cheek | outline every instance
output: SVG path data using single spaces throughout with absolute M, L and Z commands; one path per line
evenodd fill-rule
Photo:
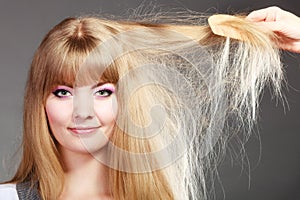
M 113 125 L 115 122 L 117 115 L 117 110 L 118 110 L 116 98 L 114 97 L 113 97 L 108 100 L 102 101 L 96 101 L 94 107 L 95 113 L 98 119 L 102 125 Z
M 72 116 L 72 109 L 73 111 L 72 103 L 69 101 L 63 101 L 61 102 L 53 100 L 49 99 L 51 100 L 47 100 L 45 109 L 46 109 L 47 116 L 51 127 L 54 128 L 56 128 L 53 126 L 64 126 L 71 122 Z

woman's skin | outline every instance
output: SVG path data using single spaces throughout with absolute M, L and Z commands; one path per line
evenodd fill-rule
M 300 53 L 300 17 L 297 16 L 276 6 L 271 6 L 273 7 L 269 7 L 262 9 L 256 10 L 250 13 L 246 18 L 250 20 L 256 22 L 261 25 L 275 32 L 279 37 L 279 41 L 278 46 L 284 50 L 286 50 L 297 53 Z
M 112 132 L 116 117 L 116 108 L 113 108 L 115 97 L 115 86 L 110 83 L 105 83 L 99 85 L 74 88 L 64 85 L 57 86 L 49 96 L 46 101 L 46 112 L 53 135 L 59 144 L 58 148 L 60 152 L 63 163 L 65 175 L 65 184 L 60 198 L 65 200 L 70 199 L 74 200 L 79 199 L 111 199 L 109 193 L 109 187 L 107 177 L 108 174 L 107 167 L 92 156 L 96 153 L 105 155 L 105 147 Z

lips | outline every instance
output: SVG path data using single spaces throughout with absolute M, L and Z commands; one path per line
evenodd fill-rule
M 95 132 L 98 128 L 99 130 L 100 126 L 96 127 L 80 127 L 68 128 L 68 130 L 69 130 L 73 133 L 78 135 L 81 134 L 89 134 Z

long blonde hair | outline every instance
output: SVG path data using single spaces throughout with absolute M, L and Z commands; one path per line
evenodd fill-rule
M 11 182 L 31 181 L 38 184 L 42 199 L 57 199 L 61 192 L 64 182 L 64 173 L 56 142 L 52 135 L 48 125 L 44 107 L 46 98 L 56 84 L 75 84 L 77 76 L 83 66 L 93 66 L 88 74 L 117 85 L 117 97 L 119 106 L 118 117 L 110 142 L 109 151 L 109 184 L 112 196 L 116 199 L 206 199 L 210 197 L 210 191 L 220 152 L 223 152 L 227 141 L 233 135 L 241 132 L 247 135 L 256 119 L 256 112 L 260 93 L 266 83 L 271 83 L 279 95 L 282 75 L 279 53 L 274 44 L 274 35 L 259 28 L 244 19 L 239 18 L 225 25 L 238 30 L 248 39 L 241 41 L 215 35 L 207 24 L 207 17 L 196 13 L 176 13 L 176 15 L 166 14 L 143 16 L 135 21 L 101 19 L 97 17 L 67 18 L 54 27 L 45 37 L 37 50 L 33 59 L 27 83 L 24 104 L 23 158 L 17 171 Z

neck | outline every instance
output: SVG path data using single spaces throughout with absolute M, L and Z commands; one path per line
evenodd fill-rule
M 75 196 L 77 200 L 82 198 L 85 199 L 100 199 L 94 197 L 101 197 L 101 199 L 106 199 L 110 194 L 109 190 L 108 179 L 108 168 L 89 153 L 81 153 L 68 151 L 67 149 L 63 149 L 61 152 L 64 164 L 65 179 L 64 186 L 62 194 L 63 199 L 74 199 Z

